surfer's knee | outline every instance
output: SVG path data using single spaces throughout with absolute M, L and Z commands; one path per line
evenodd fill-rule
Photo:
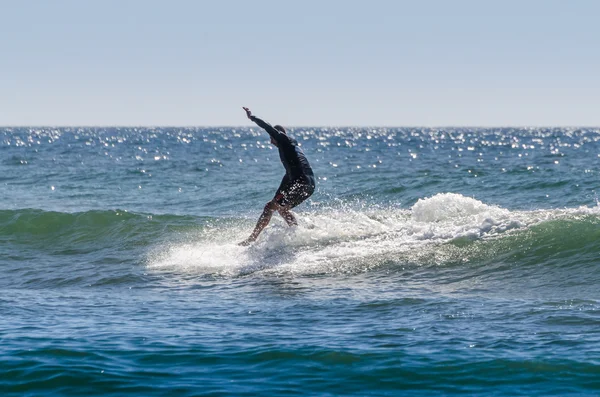
M 273 201 L 269 201 L 266 205 L 265 204 L 264 211 L 275 212 L 273 211 L 277 210 L 277 203 Z

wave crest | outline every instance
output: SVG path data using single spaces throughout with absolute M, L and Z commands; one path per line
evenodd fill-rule
M 484 241 L 490 255 L 502 255 L 502 250 L 532 249 L 520 247 L 520 233 L 534 236 L 531 243 L 548 244 L 573 228 L 586 235 L 597 228 L 599 208 L 589 208 L 524 211 L 513 211 L 485 204 L 478 200 L 451 193 L 444 193 L 420 200 L 409 210 L 400 209 L 366 208 L 360 210 L 338 209 L 324 209 L 300 215 L 300 227 L 287 229 L 279 219 L 274 219 L 274 225 L 267 228 L 257 243 L 246 249 L 234 244 L 252 230 L 250 223 L 217 230 L 206 229 L 192 239 L 181 244 L 176 243 L 157 248 L 148 258 L 148 267 L 155 270 L 183 271 L 197 274 L 235 276 L 258 272 L 272 274 L 305 274 L 365 271 L 386 264 L 440 265 L 465 260 L 489 260 L 490 256 L 470 245 Z M 547 255 L 548 250 L 537 250 Z M 595 239 L 588 243 L 598 245 Z M 536 227 L 541 224 L 553 227 Z M 503 247 L 504 242 L 511 246 Z

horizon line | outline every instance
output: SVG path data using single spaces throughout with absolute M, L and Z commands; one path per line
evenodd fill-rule
M 599 129 L 600 125 L 518 125 L 512 125 L 508 124 L 506 125 L 412 125 L 308 125 L 286 126 L 286 128 L 298 129 L 303 128 L 426 128 L 430 129 L 453 128 L 550 128 L 566 128 L 589 129 Z M 15 128 L 257 128 L 257 126 L 239 125 L 159 125 L 114 124 L 110 125 L 53 125 L 49 124 L 45 125 L 0 125 L 0 129 Z

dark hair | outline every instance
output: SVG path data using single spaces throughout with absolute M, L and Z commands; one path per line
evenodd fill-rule
M 286 132 L 286 131 L 283 126 L 279 125 L 275 125 L 274 128 L 279 131 L 285 134 Z

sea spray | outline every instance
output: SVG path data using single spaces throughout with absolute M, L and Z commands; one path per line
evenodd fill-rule
M 280 220 L 274 220 L 272 226 L 265 230 L 257 242 L 248 248 L 239 247 L 235 243 L 242 240 L 245 231 L 235 224 L 223 229 L 207 229 L 181 243 L 175 243 L 156 249 L 148 259 L 148 269 L 153 270 L 167 270 L 226 276 L 234 276 L 258 272 L 278 274 L 308 274 L 336 272 L 359 272 L 378 267 L 391 260 L 400 263 L 430 264 L 432 256 L 437 258 L 436 263 L 444 263 L 438 259 L 443 255 L 449 263 L 458 256 L 477 258 L 471 247 L 464 247 L 462 252 L 448 256 L 447 243 L 458 244 L 458 241 L 495 240 L 513 241 L 544 229 L 543 224 L 562 224 L 552 233 L 559 239 L 561 233 L 569 233 L 567 225 L 574 221 L 575 227 L 585 228 L 589 223 L 598 222 L 598 209 L 583 207 L 575 209 L 532 211 L 512 211 L 485 204 L 475 199 L 452 193 L 444 193 L 420 200 L 409 210 L 395 208 L 331 209 L 300 214 L 302 221 L 298 227 L 287 228 Z M 582 214 L 588 219 L 580 221 Z

